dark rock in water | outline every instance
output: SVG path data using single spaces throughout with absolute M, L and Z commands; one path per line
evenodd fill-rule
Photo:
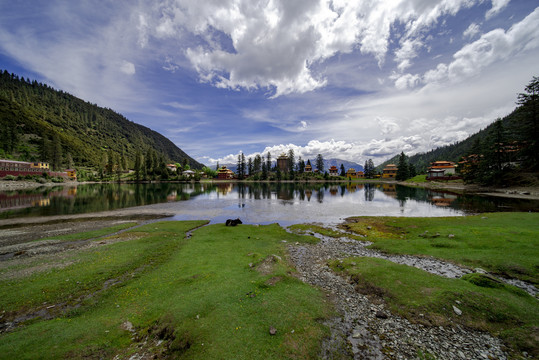
M 230 219 L 226 220 L 226 226 L 235 226 L 239 224 L 242 224 L 242 221 L 238 218 L 236 219 Z

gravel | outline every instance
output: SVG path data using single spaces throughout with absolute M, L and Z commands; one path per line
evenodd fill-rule
M 290 257 L 297 269 L 302 280 L 323 290 L 334 304 L 340 316 L 328 320 L 326 324 L 331 330 L 331 337 L 324 341 L 321 359 L 351 358 L 356 359 L 409 359 L 433 356 L 438 359 L 507 359 L 500 340 L 486 333 L 465 329 L 459 326 L 451 327 L 437 327 L 414 324 L 403 318 L 392 314 L 383 304 L 375 304 L 365 296 L 357 292 L 347 279 L 334 274 L 326 264 L 329 259 L 339 259 L 350 256 L 374 256 L 416 267 L 447 277 L 458 277 L 470 271 L 451 264 L 432 259 L 404 256 L 388 256 L 365 249 L 367 243 L 343 238 L 338 239 L 321 237 L 321 241 L 315 245 L 293 245 L 289 247 Z

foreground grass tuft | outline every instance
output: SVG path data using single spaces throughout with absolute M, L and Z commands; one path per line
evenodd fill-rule
M 0 335 L 0 354 L 7 358 L 27 359 L 46 358 L 129 358 L 137 353 L 165 358 L 200 359 L 243 359 L 316 358 L 321 338 L 327 335 L 327 329 L 318 321 L 328 316 L 330 309 L 321 293 L 296 279 L 286 260 L 285 242 L 304 242 L 305 237 L 288 233 L 278 225 L 226 227 L 222 225 L 205 226 L 194 231 L 191 238 L 186 239 L 186 232 L 200 226 L 206 222 L 163 222 L 151 224 L 125 232 L 121 236 L 133 236 L 129 241 L 118 242 L 80 253 L 78 261 L 71 266 L 24 279 L 21 285 L 11 282 L 0 282 L 1 293 L 23 291 L 20 299 L 2 299 L 2 308 L 9 308 L 13 314 L 41 307 L 42 302 L 59 305 L 66 298 L 78 305 L 55 314 L 52 320 L 35 319 L 12 331 Z M 271 336 L 270 327 L 277 332 Z M 39 289 L 47 289 L 45 296 Z

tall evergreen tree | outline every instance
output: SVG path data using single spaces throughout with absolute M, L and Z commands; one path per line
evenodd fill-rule
M 135 157 L 134 169 L 135 181 L 139 182 L 141 180 L 142 160 L 142 156 L 140 152 L 140 151 L 137 150 Z
M 248 175 L 251 176 L 253 175 L 253 162 L 251 157 L 249 157 L 247 163 Z
M 322 174 L 324 171 L 324 163 L 323 156 L 320 154 L 318 154 L 316 158 L 316 166 L 320 174 Z
M 288 154 L 288 169 L 289 173 L 293 176 L 294 171 L 295 167 L 295 156 L 294 151 L 293 149 L 289 149 Z
M 62 159 L 63 161 L 62 147 L 59 136 L 55 135 L 53 138 L 53 150 L 52 167 L 54 170 L 59 171 L 62 169 Z
M 341 164 L 340 169 L 340 175 L 341 177 L 345 177 L 346 176 L 346 172 L 343 164 Z
M 517 104 L 521 105 L 520 110 L 521 114 L 520 119 L 519 134 L 524 145 L 522 153 L 524 160 L 524 166 L 534 170 L 539 170 L 539 76 L 534 76 L 530 82 L 525 88 L 525 92 L 518 94 L 518 99 Z
M 266 158 L 266 169 L 268 173 L 271 171 L 272 165 L 271 155 L 270 152 L 268 152 Z
M 305 164 L 304 160 L 300 156 L 298 160 L 298 172 L 301 174 L 303 174 L 305 170 Z
M 255 157 L 253 165 L 253 170 L 255 173 L 259 173 L 261 171 L 262 159 L 260 154 L 257 154 Z
M 396 175 L 396 180 L 403 181 L 409 178 L 409 174 L 408 161 L 407 157 L 402 151 L 399 157 L 398 165 L 398 167 Z

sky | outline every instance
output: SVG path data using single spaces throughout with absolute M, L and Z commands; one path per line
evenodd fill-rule
M 34 0 L 30 1 L 0 1 L 0 68 L 45 83 L 103 107 L 111 108 L 131 120 L 161 133 L 196 160 L 207 165 L 234 163 L 239 152 L 249 157 L 270 152 L 275 157 L 290 149 L 304 159 L 314 159 L 317 154 L 363 164 L 369 158 L 378 164 L 401 152 L 411 155 L 462 140 L 514 110 L 517 96 L 539 71 L 539 2 L 532 0 L 226 0 L 107 1 Z

